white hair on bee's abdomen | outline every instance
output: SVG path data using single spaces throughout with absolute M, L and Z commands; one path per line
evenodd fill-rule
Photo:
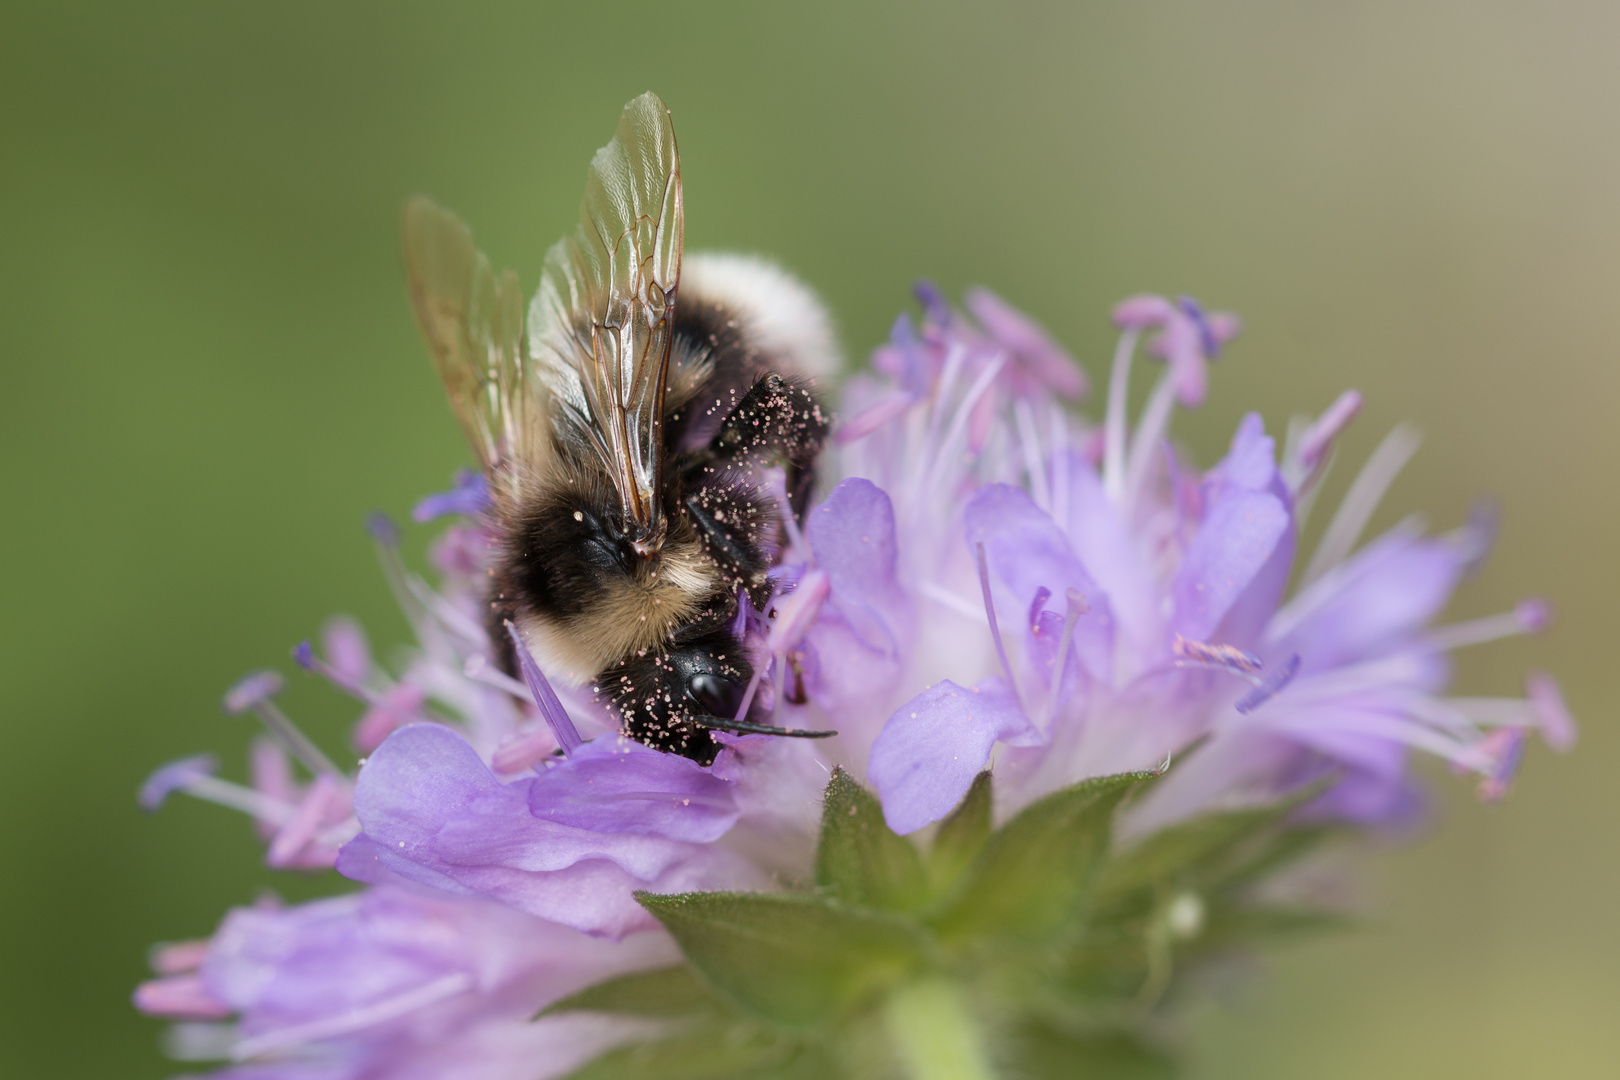
M 748 343 L 762 352 L 793 361 L 793 370 L 777 372 L 785 376 L 803 376 L 823 387 L 842 370 L 842 361 L 831 317 L 814 292 L 786 270 L 765 258 L 740 253 L 690 253 L 683 258 L 679 290 L 682 299 L 720 303 L 736 312 Z

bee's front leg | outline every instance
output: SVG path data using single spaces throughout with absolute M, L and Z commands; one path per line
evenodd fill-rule
M 816 460 L 826 440 L 832 420 L 813 393 L 805 386 L 772 373 L 759 379 L 724 419 L 707 449 L 709 459 L 745 469 L 780 465 L 786 469 L 787 492 L 795 517 L 802 517 L 814 485 Z

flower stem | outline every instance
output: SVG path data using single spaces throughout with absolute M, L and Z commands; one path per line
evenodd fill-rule
M 889 998 L 886 1015 L 887 1027 L 894 1046 L 911 1080 L 994 1080 L 995 1073 L 988 1061 L 978 1025 L 960 991 L 953 983 L 940 979 L 928 979 L 902 986 Z

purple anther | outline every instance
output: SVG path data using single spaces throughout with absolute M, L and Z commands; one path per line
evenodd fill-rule
M 180 759 L 161 766 L 148 777 L 139 790 L 137 803 L 143 811 L 152 812 L 158 809 L 171 793 L 188 788 L 197 778 L 212 776 L 218 768 L 219 761 L 213 754 L 202 754 Z
M 1548 673 L 1543 671 L 1532 671 L 1525 678 L 1525 692 L 1537 721 L 1543 741 L 1552 749 L 1563 753 L 1572 749 L 1577 739 L 1578 730 L 1576 722 L 1566 703 L 1556 679 Z
M 1514 610 L 1514 618 L 1525 633 L 1539 633 L 1550 627 L 1554 618 L 1554 609 L 1550 602 L 1541 598 L 1529 598 L 1519 603 Z
M 446 515 L 479 516 L 489 508 L 490 500 L 487 480 L 482 473 L 468 469 L 460 469 L 456 474 L 453 488 L 448 491 L 428 496 L 417 503 L 412 512 L 413 521 L 425 523 Z
M 584 743 L 572 721 L 511 620 L 505 620 L 505 627 L 513 643 L 524 679 L 537 706 L 565 753 L 571 753 Z
M 230 1015 L 234 1009 L 214 996 L 200 976 L 182 975 L 147 981 L 137 986 L 133 999 L 135 1007 L 146 1014 L 175 1020 L 218 1020 Z
M 1246 715 L 1254 711 L 1288 685 L 1300 669 L 1301 657 L 1294 653 L 1282 667 L 1243 696 L 1234 706 L 1240 714 Z
M 1205 358 L 1212 360 L 1218 357 L 1222 343 L 1212 327 L 1201 305 L 1192 296 L 1182 295 L 1177 298 L 1176 304 L 1180 311 L 1192 322 L 1198 333 L 1200 348 Z
M 206 959 L 211 945 L 208 939 L 158 944 L 149 952 L 149 965 L 156 974 L 165 976 L 186 974 L 197 970 Z
M 993 603 L 985 549 L 982 542 L 975 545 L 977 560 L 977 566 L 984 606 L 992 637 L 1006 680 L 1007 686 L 1017 706 L 1021 711 L 1023 707 L 1004 645 Z
M 1088 613 L 1091 609 L 1088 601 L 1084 595 L 1077 589 L 1070 587 L 1065 590 L 1067 606 L 1067 617 L 1075 619 Z
M 264 670 L 251 673 L 232 686 L 223 697 L 222 706 L 229 715 L 237 715 L 250 710 L 273 698 L 284 687 L 284 678 L 276 671 Z
M 317 670 L 317 663 L 311 643 L 307 639 L 298 643 L 292 651 L 292 657 L 296 664 L 307 671 L 313 672 Z
M 943 325 L 950 321 L 950 306 L 943 293 L 937 285 L 926 279 L 920 279 L 914 284 L 913 293 L 918 302 L 924 307 L 926 320 L 937 325 Z
M 1364 401 L 1360 392 L 1352 389 L 1344 392 L 1310 425 L 1300 442 L 1300 461 L 1308 468 L 1313 468 L 1327 456 L 1337 438 L 1361 410 Z
M 1477 789 L 1478 797 L 1492 803 L 1502 798 L 1510 791 L 1524 752 L 1526 740 L 1526 729 L 1519 727 L 1497 728 L 1481 739 L 1477 747 L 1490 763 Z
M 390 516 L 381 511 L 375 511 L 367 516 L 365 525 L 367 533 L 377 542 L 389 548 L 398 545 L 401 535 L 399 527 Z
M 1112 320 L 1117 327 L 1127 330 L 1144 330 L 1163 325 L 1174 309 L 1168 300 L 1161 296 L 1150 294 L 1142 294 L 1130 297 L 1116 305 L 1112 313 Z
M 1188 639 L 1177 635 L 1172 646 L 1176 667 L 1202 667 L 1223 670 L 1244 677 L 1258 676 L 1263 664 L 1258 657 L 1230 645 L 1216 645 Z
M 1046 602 L 1052 595 L 1051 590 L 1041 585 L 1036 591 L 1029 609 L 1029 625 L 1031 633 L 1039 634 L 1040 630 L 1039 622 L 1040 616 L 1044 610 Z

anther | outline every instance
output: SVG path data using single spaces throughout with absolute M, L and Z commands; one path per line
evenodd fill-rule
M 1234 706 L 1238 712 L 1246 715 L 1254 711 L 1290 683 L 1299 670 L 1301 659 L 1298 654 L 1293 654 L 1281 668 L 1242 697 Z
M 1542 671 L 1532 671 L 1525 678 L 1525 692 L 1543 739 L 1552 749 L 1562 752 L 1573 748 L 1577 737 L 1577 725 L 1567 706 L 1557 682 L 1550 674 Z

